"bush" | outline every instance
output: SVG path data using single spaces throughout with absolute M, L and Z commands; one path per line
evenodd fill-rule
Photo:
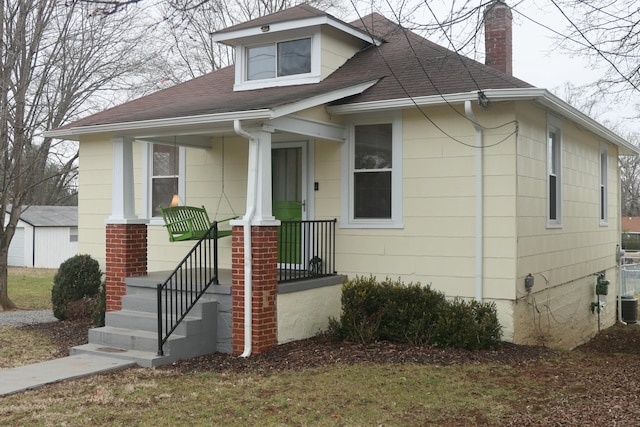
M 453 301 L 448 301 L 441 313 L 434 331 L 432 345 L 445 348 L 455 348 L 473 350 L 490 348 L 499 342 L 502 334 L 502 329 L 497 319 L 495 303 L 483 303 L 473 300 L 469 302 L 456 297 Z
M 54 278 L 54 284 L 52 290 L 52 303 L 54 316 L 60 320 L 64 320 L 71 317 L 78 318 L 81 316 L 89 317 L 92 313 L 94 304 L 92 302 L 99 293 L 102 280 L 102 273 L 99 266 L 99 263 L 88 255 L 77 255 L 68 259 L 61 264 Z
M 330 322 L 330 331 L 336 338 L 365 343 L 369 343 L 381 340 L 408 342 L 419 344 L 428 342 L 438 314 L 439 307 L 444 303 L 445 299 L 443 294 L 417 284 L 404 285 L 400 280 L 393 281 L 388 278 L 380 283 L 373 276 L 367 277 L 357 277 L 353 280 L 344 283 L 342 293 L 342 313 L 339 321 L 333 318 Z
M 473 301 L 469 302 L 459 299 L 448 301 L 442 293 L 420 284 L 405 285 L 399 280 L 393 281 L 388 278 L 379 283 L 373 276 L 367 277 L 358 277 L 344 283 L 342 293 L 342 313 L 339 320 L 332 318 L 329 322 L 329 333 L 336 338 L 343 340 L 367 343 L 383 340 L 416 344 L 429 344 L 444 347 L 473 349 L 488 348 L 499 342 L 501 335 L 501 327 L 498 322 L 495 305 Z
M 96 295 L 94 303 L 92 309 L 92 321 L 94 326 L 99 327 L 105 326 L 106 299 L 106 287 L 104 283 L 102 283 L 99 290 L 98 294 Z

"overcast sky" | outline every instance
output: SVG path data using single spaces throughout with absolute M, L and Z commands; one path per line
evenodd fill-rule
M 513 75 L 535 86 L 548 89 L 565 100 L 565 84 L 569 82 L 577 87 L 594 83 L 602 74 L 604 70 L 594 70 L 589 67 L 590 58 L 592 63 L 596 56 L 592 53 L 590 57 L 573 55 L 558 45 L 560 37 L 549 28 L 559 33 L 566 33 L 569 22 L 548 0 L 506 0 L 507 4 L 514 7 L 513 16 Z M 395 21 L 398 10 L 403 10 L 412 22 L 423 23 L 435 23 L 434 12 L 442 21 L 451 9 L 456 9 L 467 3 L 476 6 L 487 0 L 470 1 L 464 0 L 406 0 L 405 6 L 399 8 L 397 1 L 403 0 L 372 0 L 377 3 L 376 10 Z M 618 125 L 618 133 L 625 137 L 628 132 L 640 133 L 640 120 L 636 120 L 635 101 L 629 97 L 628 103 L 609 102 L 604 98 L 594 106 L 598 111 L 593 113 L 594 118 L 604 124 L 614 123 Z M 467 46 L 463 53 L 467 56 L 480 61 L 484 60 L 484 46 L 476 44 Z M 360 14 L 365 15 L 371 12 L 371 0 L 366 1 L 350 0 L 356 3 Z M 435 34 L 428 37 L 433 41 L 450 48 L 447 36 Z M 466 23 L 460 26 L 458 33 L 473 31 L 474 27 Z M 454 44 L 470 38 L 466 35 L 453 40 Z M 353 12 L 348 20 L 357 19 L 359 14 Z M 412 9 L 409 4 L 415 1 L 417 6 Z M 394 13 L 388 9 L 393 4 Z M 461 45 L 456 45 L 456 49 L 463 49 Z M 468 20 L 473 22 L 477 15 Z M 405 21 L 403 25 L 411 26 Z M 473 53 L 474 47 L 478 53 Z M 455 29 L 452 38 L 456 34 Z

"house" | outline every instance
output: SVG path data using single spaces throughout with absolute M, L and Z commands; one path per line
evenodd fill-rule
M 326 326 L 328 317 L 339 315 L 342 277 L 372 275 L 428 284 L 448 295 L 495 303 L 506 341 L 572 348 L 616 320 L 616 253 L 620 238 L 618 155 L 638 155 L 634 146 L 546 90 L 533 87 L 511 75 L 512 34 L 511 11 L 503 1 L 493 1 L 485 10 L 486 65 L 435 44 L 375 13 L 349 24 L 305 4 L 225 29 L 213 35 L 213 41 L 235 47 L 236 64 L 49 131 L 48 136 L 80 141 L 79 250 L 98 258 L 106 271 L 108 311 L 132 311 L 130 298 L 144 282 L 167 283 L 160 292 L 177 288 L 182 277 L 214 270 L 189 267 L 196 254 L 216 253 L 219 270 L 205 280 L 212 283 L 202 299 L 214 302 L 216 345 L 208 350 L 250 355 L 282 342 L 311 336 Z M 208 239 L 215 247 L 206 250 L 192 241 L 170 242 L 159 209 L 170 205 L 173 194 L 180 205 L 203 206 L 213 219 L 237 218 L 219 227 L 230 227 L 232 238 Z M 174 317 L 183 294 L 167 294 L 159 300 L 166 317 Z M 118 347 L 123 340 L 105 336 L 89 336 L 101 345 Z M 613 290 L 606 295 L 594 294 L 598 277 Z M 166 279 L 183 258 L 189 260 Z M 164 355 L 162 340 L 157 354 Z
M 57 269 L 61 263 L 78 253 L 78 208 L 74 206 L 29 206 L 22 213 L 17 224 L 15 234 L 9 247 L 8 260 L 9 266 L 20 267 L 51 268 Z

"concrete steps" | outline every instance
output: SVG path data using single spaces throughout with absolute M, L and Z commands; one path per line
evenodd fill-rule
M 108 312 L 105 316 L 105 326 L 89 330 L 89 344 L 74 347 L 69 354 L 92 354 L 133 361 L 142 367 L 154 367 L 169 364 L 175 361 L 187 359 L 217 352 L 218 302 L 213 300 L 199 300 L 189 313 L 177 327 L 163 346 L 163 356 L 158 356 L 157 305 L 155 288 L 133 286 L 133 290 L 127 285 L 127 295 L 122 298 L 122 310 L 115 312 Z

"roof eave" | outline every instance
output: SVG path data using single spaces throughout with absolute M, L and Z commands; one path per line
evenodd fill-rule
M 43 135 L 47 137 L 71 140 L 78 140 L 81 135 L 101 133 L 128 134 L 134 132 L 143 132 L 165 130 L 171 128 L 184 127 L 230 121 L 235 119 L 246 120 L 251 120 L 271 118 L 271 109 L 254 110 L 200 115 L 180 117 L 174 117 L 158 119 L 93 125 L 81 126 L 64 129 L 46 131 Z
M 238 44 L 238 40 L 250 37 L 264 35 L 267 31 L 269 34 L 302 28 L 309 28 L 315 26 L 328 25 L 354 37 L 378 46 L 382 44 L 382 40 L 374 37 L 368 33 L 337 19 L 330 15 L 325 15 L 298 19 L 294 20 L 278 22 L 266 25 L 227 31 L 224 30 L 211 34 L 212 41 L 222 43 L 230 46 L 234 46 Z
M 494 102 L 507 101 L 534 101 L 548 109 L 578 124 L 602 138 L 620 147 L 620 155 L 640 156 L 640 149 L 601 124 L 591 118 L 545 89 L 539 88 L 510 88 L 508 89 L 487 89 L 482 91 L 489 100 Z M 404 98 L 329 106 L 326 110 L 332 114 L 354 114 L 393 109 L 401 109 L 419 106 L 432 106 L 461 103 L 467 101 L 478 101 L 478 91 L 472 92 L 427 96 L 412 98 Z

